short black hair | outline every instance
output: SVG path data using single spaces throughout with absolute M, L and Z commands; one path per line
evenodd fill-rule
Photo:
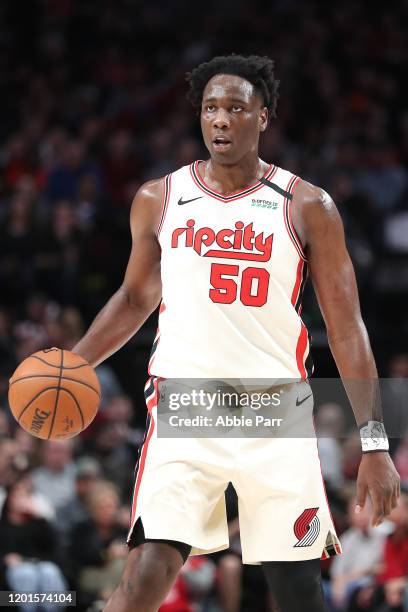
M 274 72 L 274 61 L 266 56 L 251 55 L 246 57 L 238 54 L 232 54 L 227 56 L 219 56 L 215 57 L 208 62 L 202 63 L 190 72 L 186 74 L 186 79 L 189 84 L 189 90 L 187 96 L 194 108 L 198 110 L 201 108 L 203 92 L 208 81 L 214 76 L 218 74 L 232 74 L 243 78 L 252 83 L 257 92 L 263 100 L 264 105 L 268 108 L 270 117 L 276 117 L 276 109 L 278 96 L 279 80 L 275 79 Z

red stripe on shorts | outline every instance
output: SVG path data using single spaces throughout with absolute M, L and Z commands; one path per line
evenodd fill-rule
M 152 413 L 152 408 L 149 408 L 149 404 L 151 403 L 153 408 L 154 401 L 157 405 L 158 393 L 158 380 L 156 379 L 153 384 L 154 384 L 155 392 L 151 399 L 148 403 L 148 409 L 150 414 L 150 420 L 149 427 L 146 439 L 144 443 L 141 451 L 140 462 L 136 480 L 132 504 L 131 521 L 131 528 L 133 525 L 133 523 L 136 512 L 137 500 L 138 495 L 144 470 L 149 443 L 154 431 L 155 426 L 155 422 Z

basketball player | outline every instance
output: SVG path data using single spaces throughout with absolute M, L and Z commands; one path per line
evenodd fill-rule
M 328 194 L 285 170 L 258 158 L 258 142 L 276 108 L 278 83 L 274 78 L 273 61 L 264 57 L 221 56 L 197 67 L 188 77 L 190 101 L 200 113 L 203 137 L 210 157 L 143 185 L 134 198 L 131 213 L 132 249 L 123 284 L 100 312 L 88 331 L 73 350 L 95 366 L 111 355 L 127 342 L 160 303 L 159 329 L 153 347 L 146 390 L 149 424 L 138 462 L 128 543 L 130 550 L 123 578 L 104 609 L 109 612 L 152 612 L 158 610 L 188 555 L 216 551 L 228 546 L 224 499 L 225 488 L 230 480 L 238 493 L 243 563 L 262 564 L 269 585 L 282 612 L 318 612 L 324 609 L 320 580 L 320 559 L 340 551 L 324 492 L 315 438 L 311 437 L 293 440 L 249 438 L 231 441 L 220 438 L 165 439 L 157 436 L 157 402 L 160 381 L 172 378 L 284 378 L 299 382 L 286 385 L 286 406 L 313 405 L 307 379 L 310 373 L 309 338 L 300 316 L 300 301 L 308 267 L 326 324 L 331 350 L 342 379 L 376 380 L 377 373 L 367 333 L 361 317 L 354 273 L 345 245 L 342 225 L 337 209 Z M 373 524 L 377 526 L 396 504 L 399 493 L 399 479 L 392 462 L 377 400 L 369 383 L 365 396 L 350 385 L 347 389 L 362 436 L 363 454 L 357 482 L 358 509 L 364 506 L 368 492 L 373 504 Z

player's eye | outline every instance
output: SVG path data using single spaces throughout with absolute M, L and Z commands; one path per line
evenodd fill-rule
M 235 112 L 239 112 L 243 110 L 243 108 L 241 106 L 237 105 L 233 105 L 232 107 L 232 111 Z
M 207 104 L 205 107 L 205 110 L 208 112 L 213 112 L 215 110 L 215 106 L 211 104 Z

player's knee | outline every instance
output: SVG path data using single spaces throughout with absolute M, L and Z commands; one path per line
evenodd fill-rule
M 154 589 L 173 581 L 180 567 L 174 561 L 173 557 L 162 556 L 154 551 L 143 552 L 143 550 L 138 564 L 137 573 L 144 586 L 149 585 Z
M 147 606 L 164 598 L 173 583 L 182 564 L 182 559 L 177 558 L 177 551 L 169 551 L 169 555 L 162 550 L 160 545 L 153 545 L 145 544 L 138 547 L 133 554 L 133 558 L 130 562 L 120 583 L 119 588 L 129 605 L 133 605 L 135 609 L 142 609 L 143 605 Z

